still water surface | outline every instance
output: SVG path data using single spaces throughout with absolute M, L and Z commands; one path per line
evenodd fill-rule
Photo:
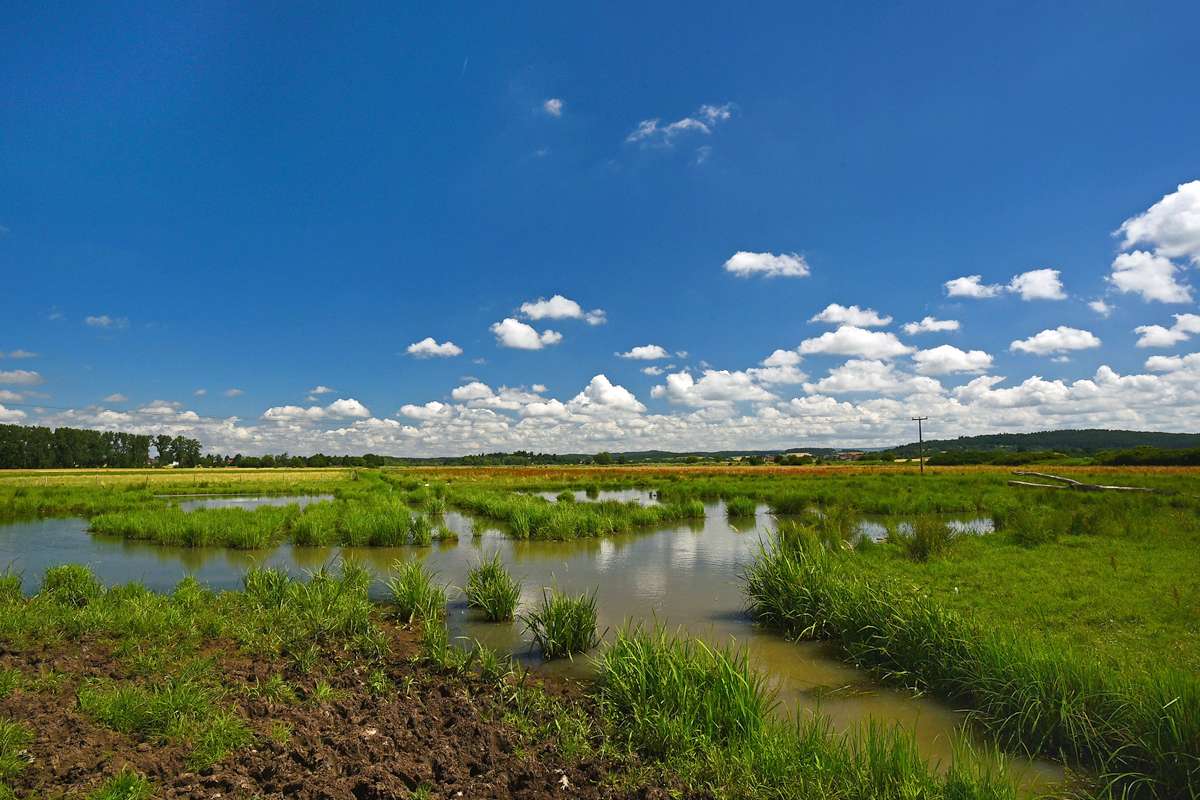
M 219 548 L 177 548 L 89 534 L 82 519 L 49 519 L 0 526 L 0 562 L 23 574 L 26 591 L 35 591 L 45 568 L 64 563 L 86 563 L 105 584 L 139 581 L 155 591 L 169 591 L 187 574 L 215 589 L 239 589 L 244 570 L 258 564 L 283 568 L 296 575 L 349 556 L 382 575 L 396 559 L 421 558 L 445 582 L 461 588 L 471 567 L 496 551 L 512 572 L 524 581 L 522 608 L 538 602 L 544 586 L 555 586 L 573 593 L 596 590 L 600 629 L 610 635 L 626 621 L 665 625 L 717 644 L 733 643 L 747 649 L 752 667 L 768 675 L 778 694 L 782 714 L 824 713 L 837 729 L 849 729 L 868 719 L 913 729 L 923 754 L 933 763 L 949 764 L 955 736 L 966 716 L 942 701 L 878 685 L 869 675 L 840 661 L 831 643 L 791 642 L 753 625 L 745 612 L 739 577 L 755 557 L 761 536 L 775 525 L 764 505 L 753 518 L 730 524 L 722 502 L 706 505 L 706 518 L 646 532 L 566 542 L 513 540 L 459 512 L 445 512 L 445 524 L 460 535 L 459 541 L 439 542 L 427 547 L 367 548 L 294 547 L 288 543 L 265 551 L 236 551 Z M 451 591 L 449 622 L 452 635 L 510 652 L 530 666 L 585 679 L 595 671 L 590 657 L 541 664 L 519 623 L 489 624 L 467 608 L 460 592 Z M 1016 759 L 1010 764 L 1027 790 L 1063 780 L 1062 768 L 1045 761 Z M 184 500 L 183 507 L 244 507 L 313 501 L 326 498 L 238 498 Z M 647 493 L 630 490 L 617 493 L 602 492 L 600 498 L 655 502 Z M 870 535 L 881 520 L 864 520 L 862 530 Z M 963 519 L 961 523 L 982 530 L 982 522 Z M 382 599 L 384 590 L 380 583 L 372 591 Z

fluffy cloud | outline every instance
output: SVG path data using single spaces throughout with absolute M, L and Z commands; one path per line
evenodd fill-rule
M 908 375 L 898 370 L 891 364 L 883 361 L 866 359 L 852 359 L 830 370 L 826 377 L 815 383 L 806 383 L 803 389 L 811 394 L 873 393 L 885 395 L 938 394 L 943 390 L 941 384 L 935 379 Z
M 960 323 L 955 320 L 940 320 L 930 316 L 925 316 L 921 321 L 906 323 L 903 327 L 904 332 L 909 335 L 914 335 L 929 332 L 958 331 L 960 327 Z
M 1008 286 L 1009 291 L 1020 295 L 1023 300 L 1061 300 L 1067 297 L 1060 278 L 1060 271 L 1053 269 L 1038 269 L 1019 274 L 1013 277 Z
M 560 98 L 547 98 L 542 105 L 543 111 L 550 116 L 557 118 L 562 116 L 564 104 Z
M 437 401 L 430 401 L 422 405 L 406 404 L 401 407 L 400 413 L 405 416 L 416 419 L 425 420 L 443 419 L 452 415 L 454 409 L 451 405 Z
M 1194 334 L 1200 334 L 1200 315 L 1194 314 L 1174 314 L 1175 323 L 1169 328 L 1159 325 L 1148 325 L 1138 326 L 1134 331 L 1141 336 L 1135 345 L 1142 348 L 1151 347 L 1170 347 L 1180 342 L 1188 340 Z
M 613 384 L 604 374 L 598 374 L 592 378 L 587 387 L 566 404 L 566 408 L 572 412 L 586 414 L 640 414 L 646 410 L 644 405 L 626 388 Z
M 1119 292 L 1140 294 L 1144 300 L 1168 303 L 1186 303 L 1192 300 L 1190 286 L 1179 281 L 1176 274 L 1183 270 L 1166 257 L 1143 251 L 1119 254 L 1114 260 L 1108 280 Z
M 1122 248 L 1127 249 L 1140 244 L 1150 245 L 1157 255 L 1167 258 L 1187 258 L 1200 265 L 1200 179 L 1178 185 L 1175 192 L 1166 195 L 1145 212 L 1123 222 L 1116 233 L 1123 236 Z
M 657 365 L 652 365 L 641 368 L 641 372 L 646 375 L 651 376 L 658 376 L 664 373 L 664 368 Z
M 229 388 L 223 392 L 224 397 L 233 398 L 238 397 L 244 394 L 244 390 L 240 388 Z
M 1063 289 L 1059 270 L 1045 268 L 1025 272 L 1014 276 L 1007 285 L 993 284 L 984 284 L 981 275 L 973 275 L 956 278 L 945 282 L 944 288 L 948 296 L 978 299 L 994 298 L 1006 292 L 1019 294 L 1023 300 L 1061 300 L 1067 297 Z
M 487 398 L 494 396 L 494 392 L 487 384 L 477 381 L 473 381 L 456 388 L 452 390 L 451 395 L 454 400 L 462 402 Z
M 803 359 L 800 354 L 794 350 L 786 350 L 778 349 L 760 362 L 760 366 L 746 370 L 747 374 L 756 381 L 766 384 L 799 384 L 807 380 L 807 375 L 797 367 Z
M 905 345 L 891 332 L 871 331 L 855 326 L 845 325 L 834 331 L 825 333 L 818 337 L 805 340 L 800 345 L 799 352 L 803 354 L 818 354 L 856 356 L 872 359 L 888 359 L 913 352 L 915 348 Z
M 666 359 L 670 358 L 670 353 L 664 348 L 659 345 L 653 344 L 646 344 L 648 345 L 636 346 L 623 353 L 617 353 L 616 355 L 621 358 L 637 360 L 653 360 Z
M 14 424 L 22 421 L 27 416 L 26 413 L 18 409 L 9 409 L 0 403 L 0 423 Z
M 326 419 L 343 419 L 352 418 L 365 419 L 371 416 L 369 409 L 354 398 L 336 400 L 325 407 L 315 405 L 307 408 L 293 405 L 280 406 L 268 408 L 261 417 L 267 421 L 279 423 L 292 423 L 304 421 L 316 421 Z
M 810 268 L 803 256 L 793 253 L 774 254 L 769 252 L 759 253 L 739 250 L 724 263 L 723 269 L 739 277 L 761 276 L 766 277 L 807 277 L 810 273 Z
M 417 358 L 450 357 L 461 355 L 463 350 L 451 341 L 439 343 L 432 337 L 427 338 L 411 344 L 406 349 L 407 353 Z
M 5 402 L 18 403 L 23 402 L 25 396 L 19 393 L 4 389 L 0 389 L 0 402 Z
M 531 326 L 513 318 L 507 318 L 502 321 L 492 325 L 490 329 L 495 336 L 498 344 L 504 347 L 527 350 L 539 350 L 546 346 L 557 344 L 562 340 L 562 335 L 552 330 L 546 330 L 540 333 Z
M 979 299 L 995 297 L 1001 294 L 1004 287 L 994 284 L 983 284 L 981 275 L 975 275 L 965 276 L 949 280 L 944 283 L 946 294 L 951 297 L 963 297 Z
M 661 118 L 643 119 L 626 138 L 626 143 L 635 143 L 645 147 L 672 147 L 678 138 L 686 134 L 694 134 L 709 135 L 717 125 L 730 119 L 733 114 L 734 106 L 731 102 L 720 105 L 703 105 L 692 115 L 664 125 L 661 124 Z
M 317 385 L 317 386 L 309 390 L 307 394 L 314 395 L 320 395 L 332 393 L 336 390 L 332 388 L 324 385 Z
M 43 377 L 36 371 L 22 370 L 9 370 L 7 371 L 0 371 L 0 384 L 31 386 L 41 385 L 44 381 Z
M 892 321 L 892 316 L 884 316 L 872 309 L 861 309 L 855 305 L 845 307 L 833 302 L 819 313 L 811 318 L 809 322 L 820 322 L 832 324 L 846 324 L 866 328 L 888 326 Z
M 1200 373 L 1200 353 L 1194 353 L 1184 356 L 1150 356 L 1145 363 L 1145 369 L 1154 372 L 1172 372 L 1191 367 Z
M 1044 330 L 1024 340 L 1013 341 L 1010 345 L 1010 350 L 1039 355 L 1046 355 L 1099 347 L 1101 340 L 1089 331 L 1059 325 L 1057 328 Z
M 981 350 L 965 351 L 950 345 L 942 345 L 934 348 L 920 351 L 912 356 L 918 372 L 923 375 L 939 375 L 957 373 L 976 373 L 985 371 L 991 367 L 993 359 L 991 355 Z
M 113 393 L 103 398 L 103 401 L 109 403 L 123 403 L 128 401 L 128 397 L 123 394 L 118 392 L 119 393 Z
M 1089 301 L 1087 305 L 1090 309 L 1103 317 L 1107 317 L 1111 314 L 1113 307 L 1101 298 Z
M 602 309 L 596 309 L 585 312 L 578 302 L 565 297 L 559 294 L 555 294 L 550 299 L 540 298 L 536 301 L 523 302 L 519 311 L 528 318 L 533 320 L 550 319 L 582 319 L 590 325 L 600 325 L 606 323 L 606 312 Z
M 757 384 L 752 376 L 745 372 L 707 369 L 697 382 L 688 371 L 682 371 L 668 375 L 665 384 L 654 387 L 651 395 L 656 398 L 664 398 L 673 403 L 697 407 L 727 406 L 737 402 L 764 402 L 776 399 L 775 395 Z

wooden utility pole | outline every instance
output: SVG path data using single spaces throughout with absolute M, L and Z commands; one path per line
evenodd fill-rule
M 923 430 L 922 425 L 923 421 L 929 420 L 927 416 L 918 416 L 911 419 L 918 422 L 919 446 L 919 454 L 920 472 L 923 477 L 924 470 Z

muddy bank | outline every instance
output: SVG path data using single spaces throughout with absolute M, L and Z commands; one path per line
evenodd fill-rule
M 108 644 L 94 641 L 36 646 L 18 651 L 0 643 L 0 667 L 19 670 L 27 680 L 0 702 L 0 716 L 24 723 L 35 735 L 23 757 L 28 765 L 8 782 L 18 796 L 86 796 L 128 766 L 150 779 L 155 797 L 290 798 L 611 798 L 654 798 L 670 796 L 656 781 L 637 780 L 638 765 L 590 753 L 565 755 L 553 737 L 529 735 L 529 730 L 552 725 L 551 712 L 524 707 L 517 713 L 510 699 L 518 689 L 512 682 L 500 685 L 471 676 L 441 674 L 412 660 L 417 651 L 407 631 L 389 630 L 393 650 L 379 672 L 346 660 L 319 674 L 301 675 L 292 663 L 244 656 L 231 644 L 217 642 L 205 650 L 214 660 L 227 690 L 222 702 L 247 721 L 253 739 L 209 768 L 196 772 L 188 768 L 189 747 L 112 731 L 80 712 L 76 691 L 86 679 L 126 678 L 129 672 Z M 588 713 L 572 684 L 535 685 L 581 713 Z M 267 697 L 260 688 L 279 675 L 290 689 L 286 698 Z

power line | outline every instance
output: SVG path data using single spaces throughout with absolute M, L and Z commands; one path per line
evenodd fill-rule
M 919 444 L 919 456 L 920 472 L 923 477 L 924 470 L 924 460 L 923 437 L 922 423 L 930 418 L 926 416 L 911 417 L 911 419 L 918 422 Z

